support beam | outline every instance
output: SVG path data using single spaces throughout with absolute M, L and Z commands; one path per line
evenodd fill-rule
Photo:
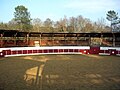
M 1 39 L 0 42 L 0 47 L 3 47 L 3 37 L 2 39 L 3 35 L 4 34 L 0 34 Z
M 78 34 L 76 34 L 77 38 L 77 43 L 76 43 L 78 47 L 78 38 L 79 40 Z
M 29 32 L 27 35 L 27 45 L 29 45 Z
M 101 37 L 100 46 L 102 46 L 103 39 L 103 35 L 101 33 L 101 36 L 100 39 Z
M 91 46 L 91 36 L 89 34 L 89 46 Z
M 54 35 L 53 33 L 51 39 L 52 37 L 52 44 L 54 47 Z
M 43 33 L 40 33 L 40 41 L 39 45 L 41 46 L 41 34 Z
M 113 47 L 115 47 L 115 35 L 113 33 Z

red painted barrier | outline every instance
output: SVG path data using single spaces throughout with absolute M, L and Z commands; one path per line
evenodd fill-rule
M 59 49 L 60 54 L 61 52 L 65 52 L 64 51 L 63 49 Z
M 17 54 L 23 54 L 23 50 L 18 50 Z
M 69 50 L 68 49 L 64 49 L 64 52 L 69 52 Z
M 5 49 L 0 52 L 0 57 L 6 56 L 4 57 L 15 56 L 28 55 L 43 54 L 91 54 L 106 55 L 120 55 L 120 49 L 119 47 L 115 48 L 117 47 L 84 47 L 80 46 L 82 47 L 37 47 L 39 48 L 35 47 L 25 47 L 21 48 L 21 47 L 16 48 L 18 47 L 14 48 L 2 48 Z
M 4 57 L 4 53 L 2 52 L 0 52 L 0 57 Z
M 28 50 L 23 50 L 23 54 L 27 54 L 28 52 Z
M 116 55 L 117 53 L 115 49 L 109 49 L 110 56 L 111 55 Z
M 73 52 L 74 50 L 73 49 L 69 49 L 69 52 Z
M 32 54 L 32 50 L 28 50 L 28 54 Z
M 11 54 L 17 54 L 17 51 L 12 51 Z
M 48 53 L 48 50 L 43 50 L 43 53 Z
M 59 49 L 53 49 L 54 51 L 54 53 L 58 53 L 59 51 Z
M 11 50 L 3 50 L 4 55 L 11 55 L 12 54 Z
M 90 54 L 99 54 L 100 50 L 100 47 L 90 47 Z
M 79 52 L 79 50 L 78 49 L 74 49 L 74 52 Z
M 49 49 L 48 51 L 49 53 L 53 53 L 53 49 Z
M 33 53 L 37 53 L 38 50 L 33 50 Z
M 42 53 L 42 50 L 38 50 L 38 53 Z

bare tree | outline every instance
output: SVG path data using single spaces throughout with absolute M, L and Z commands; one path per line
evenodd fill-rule
M 90 23 L 90 20 L 86 18 L 83 18 L 81 15 L 77 17 L 77 32 L 85 32 L 83 31 L 87 23 Z
M 69 25 L 72 29 L 72 32 L 76 32 L 77 30 L 77 19 L 74 17 L 70 17 L 69 20 Z
M 93 24 L 95 33 L 96 32 L 105 32 L 105 30 L 106 22 L 104 18 L 100 18 L 99 20 L 98 18 L 98 21 L 94 23 Z
M 9 29 L 17 29 L 18 31 L 19 27 L 19 24 L 18 26 L 17 22 L 13 19 L 7 23 Z
M 44 26 L 49 28 L 53 26 L 53 21 L 49 18 L 47 18 L 44 22 Z
M 33 26 L 33 31 L 41 32 L 40 31 L 41 26 L 42 28 L 42 23 L 41 19 L 37 18 L 35 18 L 35 20 L 34 18 L 32 22 Z

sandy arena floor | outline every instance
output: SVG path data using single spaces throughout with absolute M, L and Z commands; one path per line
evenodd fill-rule
M 16 57 L 0 58 L 0 90 L 120 90 L 120 57 L 114 56 L 105 56 L 87 55 L 41 55 L 37 56 L 32 56 Z

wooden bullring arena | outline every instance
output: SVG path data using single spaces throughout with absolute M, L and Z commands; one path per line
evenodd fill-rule
M 0 90 L 120 90 L 120 56 L 119 58 L 120 52 L 120 33 L 49 33 L 27 32 L 20 32 L 16 30 L 0 30 L 0 65 Z M 108 56 L 105 55 L 110 55 Z
M 1 58 L 3 56 L 7 57 L 10 56 L 16 56 L 38 54 L 93 54 L 110 55 L 120 55 L 120 33 L 48 33 L 30 32 L 20 32 L 16 30 L 0 30 L 0 48 L 0 54 Z

